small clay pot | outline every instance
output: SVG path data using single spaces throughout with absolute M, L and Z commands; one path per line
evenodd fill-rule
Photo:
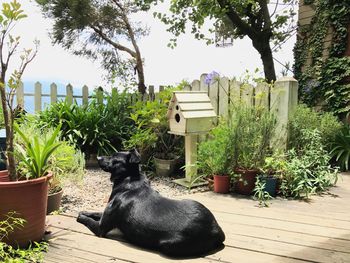
M 214 175 L 214 192 L 217 193 L 228 193 L 230 190 L 230 177 L 227 175 Z

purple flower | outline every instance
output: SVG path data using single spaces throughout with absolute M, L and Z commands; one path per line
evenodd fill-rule
M 206 85 L 210 85 L 212 82 L 214 80 L 219 77 L 220 77 L 220 74 L 218 72 L 214 71 L 213 71 L 208 74 L 207 75 L 204 82 L 205 82 Z

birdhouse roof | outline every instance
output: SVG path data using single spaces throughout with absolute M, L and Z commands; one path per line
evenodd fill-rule
M 193 118 L 216 117 L 216 114 L 211 103 L 210 99 L 207 94 L 207 92 L 191 91 L 175 91 L 171 100 L 169 104 L 168 112 L 167 115 L 169 119 L 171 113 L 174 108 L 175 104 L 179 106 L 179 110 L 183 115 L 185 119 Z

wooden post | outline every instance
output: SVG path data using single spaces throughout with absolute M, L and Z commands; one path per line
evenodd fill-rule
M 68 84 L 66 87 L 66 99 L 68 104 L 72 104 L 73 102 L 73 88 L 71 84 Z
M 150 101 L 154 101 L 155 99 L 154 87 L 155 86 L 151 85 L 149 87 L 149 97 Z
M 41 83 L 37 82 L 35 84 L 35 92 L 34 96 L 35 108 L 35 112 L 37 112 L 41 111 L 42 107 L 42 102 L 41 98 L 42 94 L 42 87 Z
M 88 105 L 89 93 L 88 88 L 85 84 L 82 89 L 82 104 L 84 105 Z
M 20 82 L 18 88 L 17 86 L 16 95 L 17 103 L 23 110 L 24 108 L 24 89 L 23 82 Z
M 266 83 L 258 83 L 257 87 L 255 89 L 255 106 L 258 107 L 263 107 L 268 109 L 269 101 L 269 85 Z
M 186 134 L 185 137 L 185 162 L 186 166 L 185 177 L 186 181 L 190 183 L 197 177 L 197 147 L 198 135 L 194 135 Z
M 298 82 L 294 78 L 290 77 L 282 77 L 276 81 L 274 87 L 271 92 L 271 111 L 275 112 L 277 119 L 277 125 L 276 130 L 275 137 L 272 142 L 272 148 L 278 149 L 285 150 L 287 146 L 288 138 L 288 120 L 291 114 L 297 105 L 298 99 Z
M 53 82 L 50 86 L 50 94 L 51 92 L 50 96 L 51 104 L 53 104 L 57 102 L 57 85 L 54 83 Z
M 98 87 L 96 91 L 97 102 L 100 104 L 103 104 L 103 98 L 104 100 L 103 95 L 103 89 L 102 87 Z
M 207 74 L 202 74 L 200 77 L 200 91 L 204 91 L 208 92 L 209 88 L 207 84 L 206 85 L 205 80 L 207 76 Z
M 195 80 L 191 83 L 192 89 L 192 91 L 199 91 L 200 89 L 200 81 L 199 80 Z

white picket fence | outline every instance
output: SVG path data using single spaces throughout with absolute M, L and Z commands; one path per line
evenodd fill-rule
M 231 80 L 225 77 L 217 77 L 212 80 L 210 84 L 206 84 L 206 80 L 207 74 L 202 74 L 199 80 L 195 80 L 188 86 L 185 89 L 193 91 L 203 91 L 207 92 L 215 111 L 218 116 L 228 117 L 230 105 L 238 101 L 243 101 L 249 105 L 268 107 L 276 113 L 278 124 L 277 131 L 279 135 L 281 145 L 285 145 L 287 138 L 287 130 L 286 128 L 289 116 L 297 104 L 298 84 L 295 79 L 288 77 L 284 77 L 276 81 L 274 85 L 268 85 L 265 83 L 261 83 L 255 86 L 245 83 L 241 83 L 235 80 Z M 54 82 L 50 86 L 50 94 L 42 93 L 42 87 L 41 83 L 37 82 L 34 88 L 34 93 L 25 93 L 23 85 L 18 88 L 16 95 L 18 105 L 25 106 L 24 96 L 34 96 L 34 103 L 35 111 L 42 111 L 42 97 L 50 97 L 50 103 L 55 103 L 60 98 L 66 99 L 70 104 L 75 99 L 81 99 L 83 104 L 87 104 L 89 99 L 89 87 L 83 86 L 81 95 L 73 94 L 73 86 L 69 84 L 66 87 L 66 95 L 57 94 L 57 86 Z M 152 101 L 158 97 L 154 86 L 150 85 L 147 93 L 142 98 L 137 94 L 133 95 L 134 100 L 144 99 Z M 103 90 L 98 88 L 97 95 L 103 101 Z M 165 86 L 159 86 L 159 91 L 164 90 Z

